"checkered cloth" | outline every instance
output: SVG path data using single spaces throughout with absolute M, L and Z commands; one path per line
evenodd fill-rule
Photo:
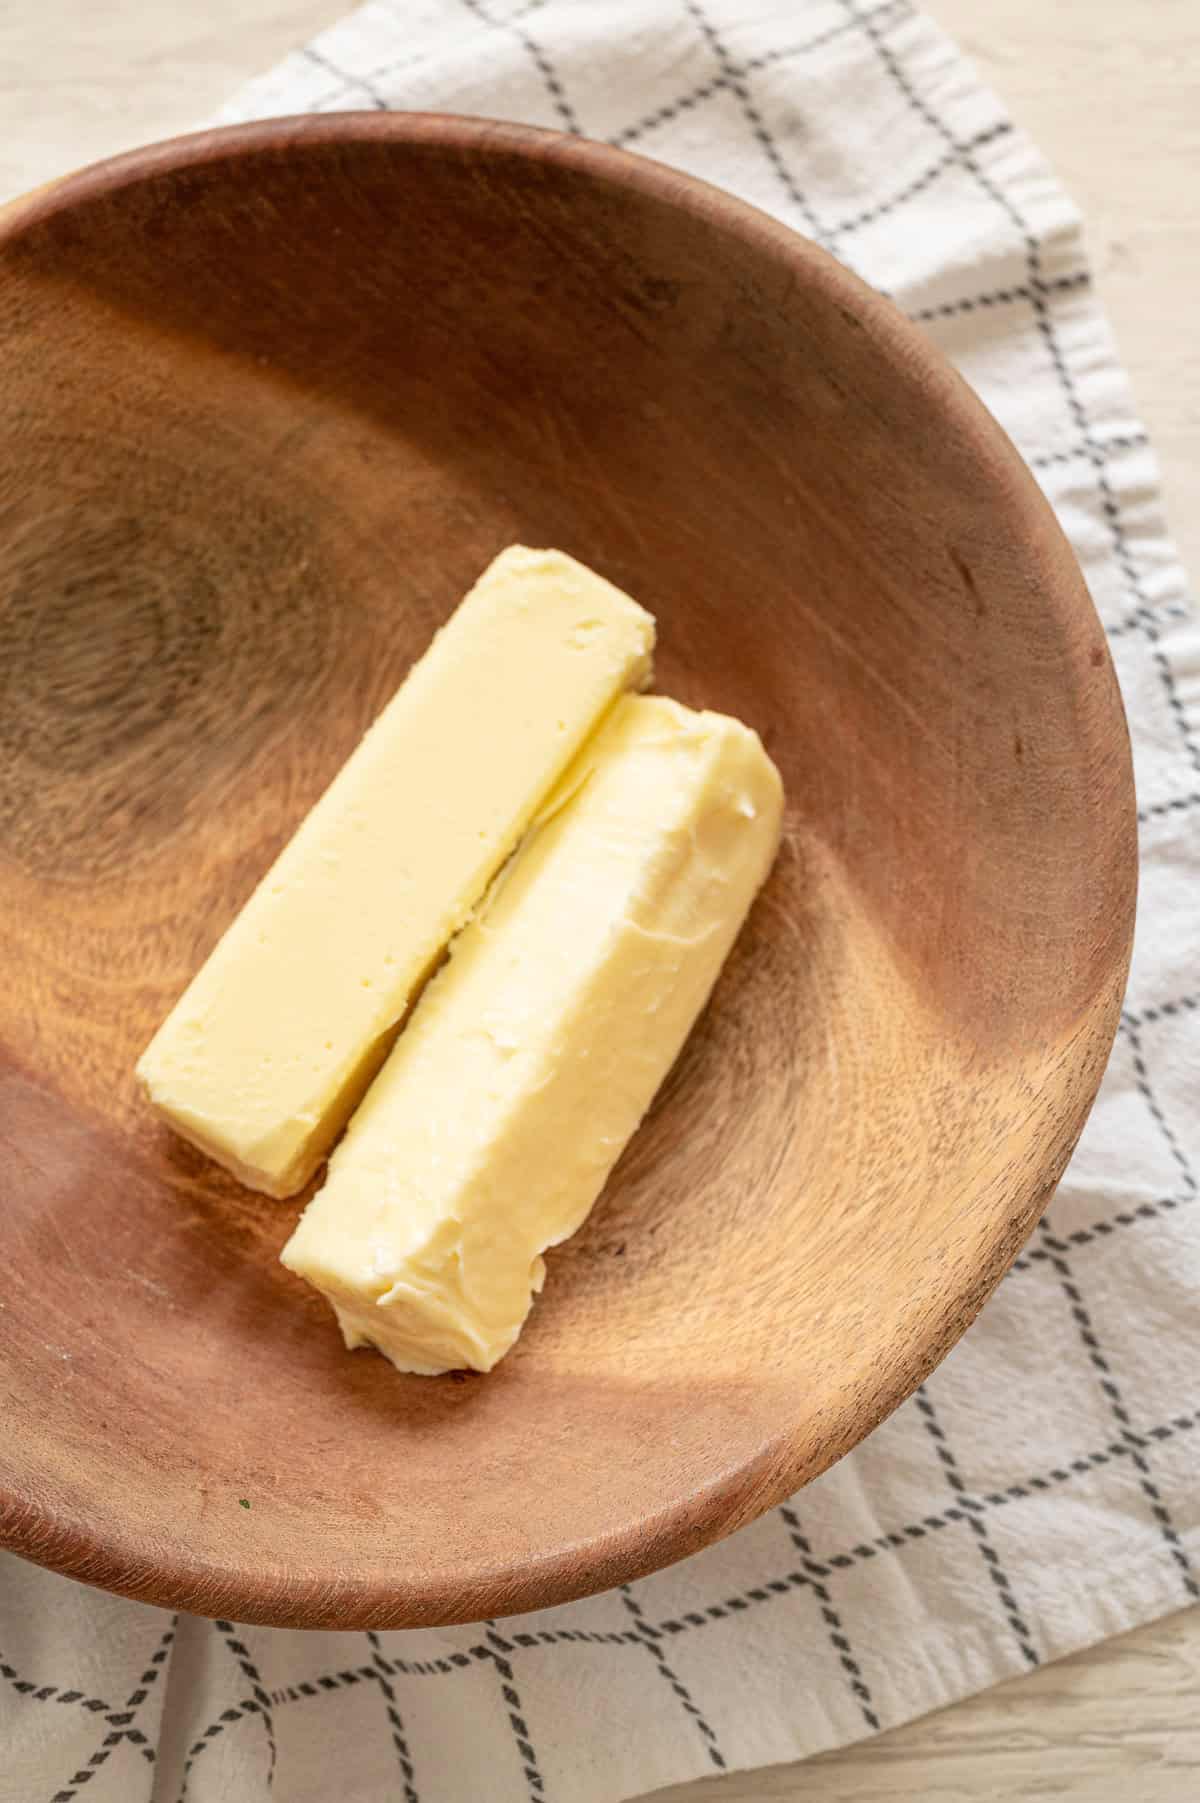
M 1074 210 L 1032 148 L 948 41 L 904 0 L 525 0 L 375 0 L 250 87 L 226 117 L 393 106 L 503 115 L 631 146 L 727 186 L 823 243 L 916 318 L 979 390 L 1036 470 L 1078 552 L 1111 642 L 1133 727 L 1142 832 L 1142 916 L 1128 1005 L 1100 1103 L 1050 1214 L 971 1332 L 918 1395 L 832 1472 L 740 1535 L 659 1576 L 585 1602 L 498 1624 L 405 1634 L 275 1632 L 170 1616 L 86 1590 L 11 1559 L 2 1568 L 3 1796 L 26 1803 L 179 1803 L 229 1799 L 420 1803 L 610 1803 L 678 1780 L 802 1756 L 881 1730 L 1197 1598 L 1200 1557 L 1196 1198 L 1200 1156 L 1200 640 L 1160 512 L 1155 467 L 1093 293 Z

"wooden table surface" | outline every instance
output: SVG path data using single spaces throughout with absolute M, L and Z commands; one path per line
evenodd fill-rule
M 1099 286 L 1163 464 L 1170 520 L 1190 570 L 1200 566 L 1200 0 L 932 0 L 932 9 L 1036 138 L 1086 213 Z M 1055 1798 L 1064 1803 L 1189 1803 L 1200 1795 L 1200 1609 L 1196 1607 L 866 1743 L 803 1764 L 660 1792 L 655 1803 L 833 1803 L 975 1803 Z M 9 0 L 0 11 L 0 201 L 89 160 L 188 128 L 214 110 L 241 82 L 347 9 L 347 0 L 132 0 L 105 7 L 83 0 Z

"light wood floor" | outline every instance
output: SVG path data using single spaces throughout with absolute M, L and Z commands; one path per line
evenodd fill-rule
M 1200 566 L 1200 0 L 926 0 L 1038 141 L 1087 214 L 1098 281 L 1164 469 L 1171 522 L 1190 569 Z M 660 1792 L 654 1803 L 1001 1803 L 1189 1803 L 1200 1795 L 1200 1608 L 1195 1608 L 854 1748 L 794 1766 Z M 85 0 L 9 0 L 0 13 L 0 201 L 86 161 L 190 127 L 216 108 L 241 82 L 348 9 L 349 0 L 127 0 L 116 6 Z

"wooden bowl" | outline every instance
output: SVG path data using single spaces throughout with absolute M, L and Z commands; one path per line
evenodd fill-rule
M 265 1623 L 344 1628 L 442 1623 L 544 1606 L 648 1572 L 738 1527 L 836 1460 L 907 1396 L 962 1332 L 1015 1255 L 1059 1178 L 1089 1109 L 1115 1028 L 1132 936 L 1135 848 L 1129 746 L 1105 642 L 1072 557 L 1036 487 L 998 427 L 902 317 L 813 247 L 730 198 L 643 160 L 531 130 L 444 118 L 340 116 L 217 132 L 135 154 L 69 180 L 8 213 L 0 249 L 0 1251 L 6 1406 L 0 1461 L 3 1542 L 47 1566 L 157 1604 Z M 567 548 L 625 586 L 659 616 L 661 689 L 759 726 L 788 786 L 786 844 L 706 1016 L 584 1231 L 551 1257 L 549 1283 L 516 1350 L 491 1377 L 402 1378 L 378 1356 L 344 1353 L 328 1307 L 275 1262 L 297 1210 L 246 1191 L 155 1124 L 134 1091 L 134 1058 L 273 856 L 476 573 L 512 539 Z

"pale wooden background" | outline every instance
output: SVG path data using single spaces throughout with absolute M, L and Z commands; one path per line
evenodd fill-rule
M 1190 569 L 1200 563 L 1200 0 L 927 0 L 1042 146 L 1086 213 L 1100 286 L 1164 468 L 1170 519 Z M 655 1803 L 1002 1803 L 1191 1803 L 1200 1798 L 1200 1614 L 1198 1607 L 847 1751 L 791 1767 L 661 1792 Z M 215 109 L 242 81 L 348 9 L 344 0 L 0 0 L 0 200 L 96 157 L 187 128 Z

